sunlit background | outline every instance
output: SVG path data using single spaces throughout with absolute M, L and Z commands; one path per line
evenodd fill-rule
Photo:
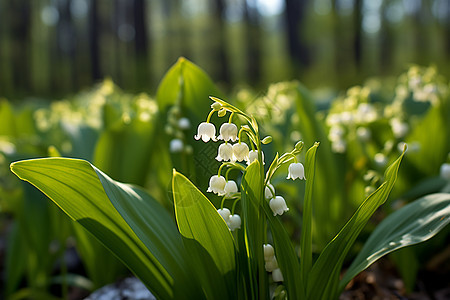
M 437 66 L 444 75 L 450 75 L 450 2 L 446 0 L 195 0 L 14 0 L 0 0 L 0 95 L 13 99 L 29 96 L 48 97 L 73 93 L 108 76 L 124 90 L 154 92 L 162 76 L 179 56 L 184 56 L 203 68 L 225 91 L 244 85 L 259 89 L 272 82 L 290 79 L 299 79 L 311 89 L 326 87 L 340 89 L 361 83 L 370 76 L 398 75 L 412 63 Z

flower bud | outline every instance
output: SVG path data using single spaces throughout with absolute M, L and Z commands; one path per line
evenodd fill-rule
M 273 186 L 269 182 L 265 188 L 265 193 L 264 191 L 265 199 L 269 200 L 275 197 L 275 190 Z
M 260 142 L 263 144 L 268 144 L 272 142 L 272 136 L 267 136 Z
M 251 150 L 249 153 L 249 159 L 247 163 L 249 166 L 253 161 L 258 159 L 258 150 Z M 262 156 L 262 159 L 264 165 L 264 152 L 261 152 Z
M 300 141 L 296 143 L 295 148 L 297 151 L 301 151 L 302 147 L 303 149 L 304 142 L 302 141 Z
M 211 104 L 211 108 L 216 111 L 220 110 L 222 106 L 223 105 L 218 102 L 213 102 L 215 103 Z

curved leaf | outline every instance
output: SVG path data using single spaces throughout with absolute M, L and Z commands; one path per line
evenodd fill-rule
M 186 248 L 190 255 L 190 262 L 192 267 L 192 271 L 197 273 L 202 286 L 205 291 L 207 298 L 214 299 L 231 299 L 236 298 L 236 266 L 234 240 L 225 222 L 211 203 L 185 176 L 173 170 L 173 194 L 175 206 L 176 220 Z
M 340 289 L 342 290 L 350 280 L 377 260 L 387 254 L 400 248 L 419 243 L 428 240 L 436 234 L 443 228 L 450 223 L 450 193 L 439 193 L 425 196 L 407 205 L 390 215 L 377 226 L 347 271 L 340 283 Z
M 11 164 L 11 169 L 20 179 L 30 182 L 44 193 L 68 215 L 87 229 L 116 255 L 146 284 L 156 297 L 163 299 L 182 298 L 186 299 L 191 295 L 184 290 L 191 290 L 191 286 L 185 286 L 180 283 L 190 282 L 189 277 L 183 277 L 188 271 L 185 265 L 179 265 L 180 260 L 176 258 L 182 256 L 184 251 L 183 245 L 168 213 L 155 201 L 138 189 L 131 186 L 115 182 L 100 171 L 84 160 L 61 158 L 40 159 L 21 161 Z M 153 214 L 148 216 L 138 215 L 138 219 L 144 217 L 145 221 L 139 220 L 141 228 L 136 227 L 134 223 L 127 224 L 118 211 L 121 210 L 126 217 L 130 217 L 130 212 L 123 208 L 128 203 L 138 209 L 143 206 L 142 214 L 152 210 Z M 136 233 L 142 237 L 143 233 L 158 240 L 140 240 Z M 117 211 L 112 202 L 117 205 Z M 134 232 L 129 226 L 134 226 Z
M 385 173 L 385 182 L 363 202 L 351 218 L 331 242 L 324 249 L 312 268 L 307 281 L 307 299 L 335 299 L 337 296 L 339 280 L 339 276 L 344 259 L 357 237 L 377 208 L 386 201 L 396 181 L 399 165 L 405 153 L 404 151 L 399 158 L 392 164 L 388 168 Z

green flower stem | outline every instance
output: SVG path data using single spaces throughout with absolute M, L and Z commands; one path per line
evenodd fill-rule
M 209 113 L 207 118 L 206 123 L 210 123 L 210 120 L 212 116 L 216 110 L 212 109 L 214 110 L 210 110 L 212 111 Z

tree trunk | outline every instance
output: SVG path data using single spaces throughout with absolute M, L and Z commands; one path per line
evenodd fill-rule
M 146 6 L 147 2 L 143 0 L 135 0 L 133 12 L 134 16 L 135 38 L 135 48 L 136 62 L 137 88 L 140 89 L 145 88 L 149 83 L 151 81 L 149 77 L 149 67 L 148 65 L 149 59 L 148 33 L 146 19 L 148 15 L 146 12 Z
M 250 6 L 248 2 L 254 1 L 252 0 L 245 0 L 244 13 L 245 33 L 247 44 L 246 50 L 247 64 L 246 69 L 247 79 L 250 84 L 254 84 L 258 82 L 261 78 L 261 46 L 260 44 L 261 36 L 259 25 L 259 18 L 258 13 L 255 7 L 255 3 Z
M 92 0 L 89 12 L 89 39 L 90 43 L 89 45 L 91 64 L 91 72 L 92 80 L 96 81 L 97 80 L 101 79 L 102 75 L 100 66 L 99 43 L 99 37 L 100 25 L 98 13 L 98 5 L 97 0 Z
M 215 22 L 217 30 L 218 30 L 219 40 L 216 47 L 213 52 L 215 53 L 217 57 L 216 59 L 219 67 L 218 76 L 217 80 L 224 82 L 229 85 L 230 81 L 229 63 L 226 51 L 226 43 L 227 45 L 226 36 L 224 16 L 225 6 L 224 0 L 216 0 L 215 13 Z

